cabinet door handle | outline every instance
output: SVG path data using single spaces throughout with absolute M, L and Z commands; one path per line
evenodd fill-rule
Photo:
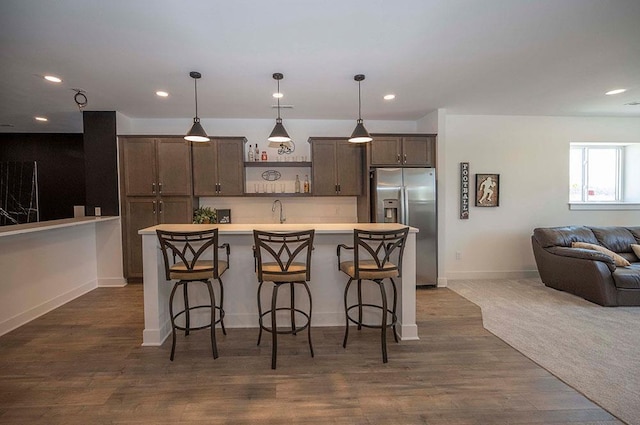
M 400 163 L 401 161 L 401 159 L 400 154 L 397 154 L 397 163 Z
M 159 201 L 159 213 L 162 214 L 163 212 L 163 201 Z
M 161 181 L 158 185 L 160 195 L 161 193 L 162 195 L 162 185 Z
M 408 155 L 404 154 L 404 162 L 406 165 L 407 161 L 407 156 Z
M 338 194 L 339 193 L 341 192 L 341 186 L 339 183 L 337 186 L 338 191 L 337 189 Z
M 154 181 L 152 184 L 152 194 L 155 194 L 156 192 L 156 185 Z
M 156 213 L 156 201 L 152 201 L 153 211 L 154 216 Z

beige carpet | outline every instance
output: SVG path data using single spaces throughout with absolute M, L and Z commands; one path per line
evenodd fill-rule
M 448 287 L 481 307 L 484 327 L 497 336 L 611 413 L 629 424 L 640 425 L 640 307 L 602 307 L 572 295 L 545 287 L 538 278 L 515 280 L 469 280 L 449 281 Z

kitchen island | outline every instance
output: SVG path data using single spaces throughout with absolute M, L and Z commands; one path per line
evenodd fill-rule
M 348 277 L 338 270 L 336 248 L 338 244 L 353 245 L 353 228 L 368 230 L 395 230 L 406 226 L 389 223 L 316 223 L 310 224 L 164 224 L 143 229 L 138 232 L 142 237 L 145 328 L 143 332 L 143 346 L 160 346 L 171 332 L 168 301 L 172 284 L 165 279 L 164 264 L 155 229 L 174 231 L 195 231 L 219 227 L 219 244 L 228 243 L 231 247 L 229 268 L 222 277 L 225 291 L 224 296 L 225 328 L 258 328 L 258 317 L 256 295 L 258 283 L 254 269 L 253 244 L 253 230 L 280 231 L 294 231 L 315 229 L 314 250 L 312 256 L 310 288 L 313 299 L 312 326 L 344 326 L 345 318 L 343 298 L 344 290 Z M 410 228 L 403 259 L 402 278 L 397 279 L 398 291 L 398 333 L 402 340 L 418 340 L 416 320 L 416 228 Z M 190 288 L 190 304 L 206 303 L 208 296 L 204 285 L 193 290 L 203 289 L 193 295 Z M 375 285 L 363 285 L 363 295 L 377 301 L 381 295 Z M 345 252 L 343 258 L 347 258 L 350 252 Z M 270 292 L 263 288 L 263 294 Z

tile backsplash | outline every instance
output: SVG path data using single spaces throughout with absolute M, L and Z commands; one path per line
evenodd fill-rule
M 274 196 L 272 197 L 203 197 L 199 198 L 200 205 L 216 209 L 230 209 L 232 223 L 277 223 L 279 219 L 279 205 L 274 212 L 271 207 L 277 198 L 282 202 L 286 223 L 334 223 L 357 222 L 357 212 L 356 197 L 282 197 Z

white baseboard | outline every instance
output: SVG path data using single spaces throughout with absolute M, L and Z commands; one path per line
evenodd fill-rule
M 127 285 L 127 281 L 123 278 L 99 278 L 97 286 L 100 287 L 123 287 Z
M 3 335 L 39 317 L 55 309 L 76 298 L 89 292 L 97 287 L 97 282 L 93 280 L 43 303 L 15 316 L 11 317 L 0 324 L 0 335 Z
M 491 279 L 501 280 L 502 279 L 517 279 L 538 278 L 539 274 L 537 270 L 525 270 L 523 271 L 475 271 L 453 272 L 448 272 L 445 279 L 450 280 Z M 440 282 L 437 283 L 440 287 Z

